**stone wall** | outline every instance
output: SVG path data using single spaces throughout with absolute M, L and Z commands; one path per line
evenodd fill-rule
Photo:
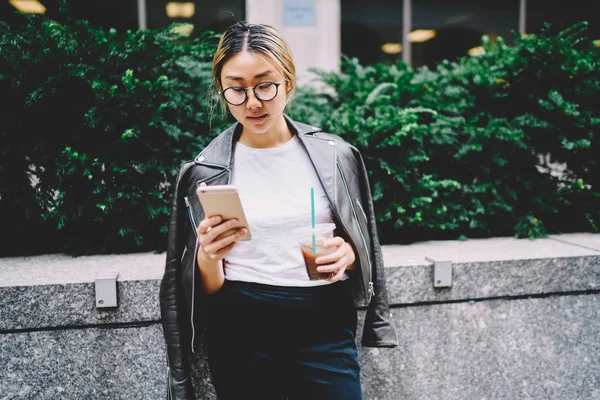
M 383 246 L 389 292 L 400 345 L 394 349 L 359 349 L 364 398 L 370 400 L 565 399 L 600 399 L 600 235 L 570 234 L 532 241 L 508 238 L 420 243 L 408 246 Z M 166 362 L 158 302 L 159 283 L 164 266 L 164 255 L 148 254 L 73 257 L 58 255 L 0 259 L 0 399 L 164 399 L 166 387 Z M 96 309 L 93 278 L 118 274 L 118 308 L 111 310 Z M 435 260 L 450 260 L 453 264 L 453 281 L 451 288 L 433 288 L 433 266 L 424 257 Z M 194 361 L 198 399 L 215 399 L 203 355 L 199 354 Z M 360 325 L 365 313 L 359 310 Z

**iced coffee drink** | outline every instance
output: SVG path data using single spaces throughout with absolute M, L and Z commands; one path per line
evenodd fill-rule
M 308 278 L 311 280 L 318 280 L 330 278 L 336 274 L 334 273 L 321 273 L 317 271 L 318 264 L 314 260 L 320 256 L 329 254 L 335 251 L 336 247 L 325 248 L 323 245 L 324 241 L 333 237 L 333 233 L 336 225 L 332 223 L 325 223 L 323 224 L 316 224 L 315 228 L 309 227 L 298 229 L 294 231 L 297 237 L 305 262 Z M 314 236 L 314 244 L 313 241 L 313 234 Z

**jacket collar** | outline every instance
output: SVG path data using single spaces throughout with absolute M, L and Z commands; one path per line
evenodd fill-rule
M 326 138 L 316 134 L 320 129 L 312 126 L 297 122 L 284 115 L 289 128 L 299 139 L 307 153 L 333 208 L 337 208 L 336 173 L 336 142 L 330 138 Z M 202 165 L 231 171 L 233 167 L 234 154 L 235 146 L 242 132 L 242 124 L 236 123 L 218 136 L 196 157 L 195 162 Z
M 205 165 L 220 166 L 225 168 L 230 167 L 233 163 L 233 157 L 235 146 L 241 135 L 242 130 L 242 126 L 238 121 L 216 137 L 195 159 L 196 163 Z M 304 137 L 320 131 L 319 128 L 294 121 L 284 113 L 284 117 L 290 129 L 304 142 Z

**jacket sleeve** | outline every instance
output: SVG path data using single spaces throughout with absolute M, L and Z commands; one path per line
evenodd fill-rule
M 187 338 L 187 326 L 190 322 L 185 320 L 185 302 L 181 285 L 181 274 L 182 274 L 180 257 L 184 243 L 183 223 L 185 216 L 185 209 L 179 187 L 182 175 L 180 174 L 176 184 L 172 204 L 172 208 L 169 223 L 165 271 L 160 285 L 160 300 L 161 316 L 165 340 L 168 366 L 167 393 L 167 399 L 188 400 L 193 400 L 195 396 L 191 380 L 188 356 L 191 350 Z
M 373 202 L 366 168 L 362 157 L 360 153 L 356 148 L 352 147 L 359 169 L 359 173 L 361 198 L 368 221 L 369 238 L 371 247 L 373 264 L 371 267 L 374 286 L 374 294 L 368 306 L 365 321 L 362 338 L 362 345 L 365 347 L 397 347 L 397 335 L 390 311 L 385 278 L 382 252 L 378 237 Z

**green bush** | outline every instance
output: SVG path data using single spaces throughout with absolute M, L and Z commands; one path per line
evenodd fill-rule
M 164 248 L 172 187 L 180 164 L 202 148 L 226 122 L 215 108 L 215 98 L 208 91 L 211 80 L 211 59 L 217 42 L 215 34 L 207 33 L 194 40 L 187 40 L 174 29 L 120 32 L 92 28 L 84 21 L 69 21 L 64 24 L 42 17 L 29 17 L 29 24 L 17 29 L 0 24 L 0 91 L 5 99 L 0 122 L 2 145 L 0 164 L 0 216 L 11 238 L 2 245 L 2 254 L 28 254 L 51 251 L 64 251 L 74 254 L 139 251 Z
M 587 24 L 582 22 L 554 36 L 548 35 L 549 25 L 538 34 L 516 39 L 516 45 L 509 47 L 500 39 L 493 45 L 487 37 L 483 38 L 484 55 L 464 57 L 457 62 L 443 62 L 433 71 L 424 68 L 414 71 L 402 64 L 361 66 L 357 60 L 344 59 L 341 74 L 316 71 L 327 89 L 320 95 L 320 119 L 306 111 L 305 103 L 312 100 L 309 94 L 300 95 L 295 115 L 308 118 L 332 132 L 337 132 L 356 145 L 364 155 L 374 188 L 374 198 L 383 241 L 396 243 L 430 239 L 497 236 L 540 237 L 548 232 L 597 231 L 600 223 L 600 173 L 595 153 L 600 145 L 598 98 L 600 94 L 599 52 L 584 35 Z
M 524 38 L 517 37 L 514 47 L 483 38 L 484 55 L 439 64 L 435 70 L 412 70 L 402 63 L 362 66 L 355 60 L 343 58 L 341 74 L 317 71 L 323 90 L 301 87 L 289 111 L 293 117 L 339 134 L 362 151 L 369 171 L 382 242 L 403 243 L 421 240 L 495 236 L 541 237 L 550 232 L 597 231 L 600 224 L 600 171 L 596 155 L 599 137 L 600 51 L 585 38 L 585 22 L 553 36 L 546 30 Z M 119 32 L 93 28 L 83 21 L 56 22 L 36 15 L 24 26 L 15 29 L 0 22 L 0 92 L 5 100 L 0 121 L 0 217 L 10 235 L 0 250 L 1 256 L 56 252 L 83 254 L 160 250 L 164 249 L 172 188 L 180 164 L 195 155 L 232 120 L 223 115 L 211 90 L 211 60 L 218 37 L 210 32 L 190 40 L 173 29 Z

